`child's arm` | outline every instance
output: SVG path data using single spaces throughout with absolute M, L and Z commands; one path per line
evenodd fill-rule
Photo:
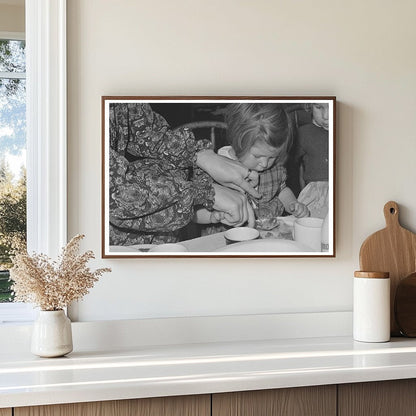
M 298 218 L 308 216 L 310 215 L 308 208 L 303 204 L 298 201 L 293 193 L 290 188 L 286 187 L 279 193 L 278 197 L 284 205 L 286 211 Z

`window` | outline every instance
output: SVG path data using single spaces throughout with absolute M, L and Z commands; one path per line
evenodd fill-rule
M 66 0 L 25 0 L 26 39 L 26 63 L 27 71 L 26 98 L 27 152 L 26 156 L 27 166 L 27 243 L 29 251 L 42 252 L 54 258 L 66 242 L 66 87 Z M 0 323 L 32 320 L 34 314 L 31 305 L 12 303 L 0 303 Z M 12 39 L 3 35 L 0 38 Z
M 26 209 L 26 51 L 24 33 L 0 33 L 0 156 L 0 311 L 0 323 L 8 322 L 25 321 L 33 319 L 33 310 L 31 305 L 19 304 L 11 304 L 12 297 L 10 286 L 8 267 L 10 267 L 10 255 L 11 246 L 19 241 L 22 244 L 26 244 L 26 228 L 27 224 Z
M 0 303 L 10 302 L 12 298 L 10 286 L 8 269 L 11 265 L 10 255 L 13 245 L 19 244 L 26 245 L 26 65 L 25 44 L 22 34 L 0 34 L 0 181 Z

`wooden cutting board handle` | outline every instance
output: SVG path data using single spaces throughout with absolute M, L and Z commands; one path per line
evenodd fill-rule
M 399 218 L 399 207 L 397 203 L 393 201 L 390 201 L 385 204 L 384 209 L 384 214 L 387 228 L 388 227 L 400 227 Z

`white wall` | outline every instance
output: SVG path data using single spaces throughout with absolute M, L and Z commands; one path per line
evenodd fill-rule
M 348 2 L 325 0 L 270 1 L 266 0 L 178 0 L 174 1 L 96 0 L 70 0 L 68 4 L 68 32 L 69 220 L 69 237 L 79 232 L 87 234 L 83 248 L 93 249 L 99 259 L 93 265 L 112 266 L 112 274 L 105 275 L 78 307 L 78 320 L 89 320 L 208 315 L 352 310 L 352 272 L 358 268 L 358 252 L 364 237 L 384 226 L 383 206 L 389 199 L 400 203 L 402 224 L 416 232 L 416 136 L 416 26 L 414 22 L 416 7 L 414 0 L 352 0 Z M 240 95 L 335 95 L 338 100 L 337 123 L 337 179 L 336 183 L 337 255 L 335 259 L 136 259 L 100 260 L 101 148 L 101 121 L 100 96 L 105 95 Z

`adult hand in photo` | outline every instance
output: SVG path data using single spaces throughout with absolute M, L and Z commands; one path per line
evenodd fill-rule
M 255 188 L 258 184 L 258 173 L 247 168 L 237 161 L 217 154 L 212 150 L 201 150 L 197 155 L 197 165 L 208 174 L 217 182 L 223 186 L 237 190 L 241 192 L 246 192 L 254 198 L 260 198 L 261 196 Z
M 255 218 L 253 209 L 249 203 L 247 197 L 242 193 L 223 186 L 218 184 L 214 184 L 215 198 L 213 209 L 223 213 L 223 218 L 219 220 L 221 223 L 235 227 L 236 226 L 240 226 L 246 223 L 249 227 L 253 227 L 255 223 Z

